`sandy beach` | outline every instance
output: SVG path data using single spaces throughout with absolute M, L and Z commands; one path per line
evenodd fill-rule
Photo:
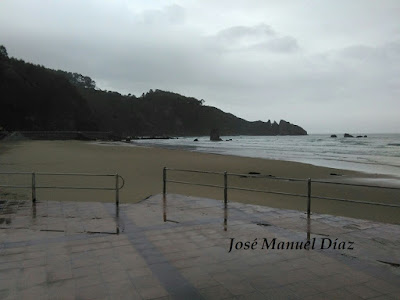
M 99 143 L 76 141 L 19 141 L 17 142 L 1 142 L 0 147 L 0 171 L 29 172 L 59 172 L 120 174 L 125 180 L 125 186 L 120 192 L 120 203 L 131 203 L 140 201 L 152 195 L 162 193 L 162 171 L 163 167 L 247 174 L 251 172 L 280 177 L 323 179 L 331 181 L 358 182 L 365 180 L 370 184 L 383 185 L 382 180 L 391 177 L 322 167 L 292 162 L 200 153 L 186 151 L 144 147 L 136 147 L 123 144 Z M 311 210 L 317 212 L 400 224 L 400 209 L 360 204 L 352 204 L 334 201 L 313 199 Z M 398 203 L 400 191 L 320 184 L 312 185 L 312 194 L 317 195 L 375 202 Z M 306 208 L 306 198 L 251 192 L 228 190 L 229 201 L 233 201 L 263 205 L 274 207 L 296 209 L 304 212 Z M 228 181 L 229 186 L 303 194 L 307 194 L 307 184 L 303 182 L 279 181 L 272 178 L 250 178 L 229 176 Z M 79 191 L 38 189 L 37 196 L 39 200 L 72 201 L 115 201 L 115 191 Z M 114 177 L 100 178 L 57 176 L 43 176 L 37 178 L 37 185 L 92 186 L 115 187 Z M 223 199 L 223 189 L 185 185 L 168 183 L 167 193 Z M 167 179 L 218 185 L 223 185 L 223 176 L 176 172 L 170 171 Z M 31 180 L 30 176 L 12 175 L 2 175 L 0 180 L 6 184 L 22 184 L 30 185 Z M 1 197 L 23 197 L 29 199 L 31 190 L 1 189 Z M 331 173 L 342 175 L 337 176 Z

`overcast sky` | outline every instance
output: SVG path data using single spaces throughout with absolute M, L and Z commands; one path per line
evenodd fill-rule
M 52 68 L 81 73 L 95 79 L 99 88 L 139 96 L 150 89 L 162 89 L 205 100 L 205 104 L 214 106 L 248 120 L 285 120 L 300 125 L 310 133 L 351 133 L 400 132 L 400 0 L 394 0 L 312 0 L 242 0 L 187 0 L 183 1 L 153 0 L 132 1 L 125 0 L 0 0 L 0 43 L 6 47 L 10 56 Z

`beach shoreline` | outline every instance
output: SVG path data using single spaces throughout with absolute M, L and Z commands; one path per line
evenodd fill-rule
M 229 176 L 227 185 L 254 189 L 285 192 L 305 195 L 307 191 L 307 183 L 276 180 L 273 177 L 286 177 L 304 179 L 310 178 L 319 180 L 357 182 L 366 181 L 373 185 L 374 180 L 385 186 L 384 180 L 395 181 L 394 176 L 363 173 L 354 171 L 322 167 L 296 162 L 244 157 L 230 155 L 216 154 L 144 146 L 133 146 L 123 143 L 107 143 L 75 141 L 32 141 L 2 142 L 0 149 L 0 171 L 32 172 L 101 173 L 114 174 L 119 173 L 125 180 L 125 186 L 120 192 L 120 203 L 129 203 L 138 202 L 152 195 L 162 193 L 162 167 L 246 174 L 256 172 L 269 178 L 249 178 Z M 351 204 L 313 199 L 311 211 L 385 222 L 400 223 L 398 209 L 358 204 Z M 359 187 L 331 185 L 313 184 L 313 194 L 372 202 L 381 202 L 397 204 L 399 191 L 388 191 L 366 190 Z M 229 201 L 263 205 L 281 208 L 296 209 L 304 212 L 306 208 L 306 198 L 232 190 L 228 190 Z M 80 191 L 46 190 L 37 190 L 38 199 L 62 201 L 115 201 L 115 193 L 111 191 Z M 170 193 L 218 199 L 223 200 L 223 189 L 168 183 L 166 192 Z M 105 180 L 85 178 L 85 181 L 67 177 L 59 178 L 41 176 L 37 179 L 39 184 L 68 185 L 78 184 L 115 186 L 113 179 Z M 167 171 L 168 179 L 206 184 L 223 185 L 223 176 L 186 173 Z M 9 182 L 16 181 L 21 184 L 29 184 L 30 178 L 22 179 L 16 176 L 8 176 L 5 180 Z M 30 198 L 28 189 L 25 194 Z M 341 174 L 342 176 L 330 175 Z
M 325 135 L 315 134 L 306 136 L 225 136 L 221 142 L 213 142 L 207 137 L 190 138 L 186 137 L 170 140 L 139 140 L 131 141 L 131 144 L 144 145 L 169 149 L 178 149 L 206 153 L 210 153 L 277 160 L 300 162 L 330 168 L 351 170 L 366 173 L 388 175 L 400 178 L 400 158 L 398 154 L 399 145 L 395 142 L 400 138 L 400 135 L 376 134 L 369 135 L 367 139 L 347 138 L 331 138 Z
M 122 142 L 110 142 L 91 142 L 94 144 L 102 146 L 123 146 L 128 147 L 151 148 L 180 151 L 209 154 L 219 156 L 238 158 L 248 158 L 259 159 L 267 161 L 271 161 L 295 163 L 328 169 L 332 170 L 330 180 L 348 183 L 361 184 L 376 185 L 392 187 L 400 187 L 400 175 L 398 176 L 391 174 L 375 173 L 347 168 L 338 168 L 316 164 L 317 163 L 271 158 L 255 157 L 240 155 L 208 152 L 196 150 L 194 147 L 190 146 L 179 148 L 161 146 L 157 144 L 142 144 Z M 308 179 L 308 177 L 300 177 L 296 179 Z M 312 178 L 318 180 L 327 178 Z M 291 177 L 289 174 L 285 177 Z M 213 171 L 212 169 L 207 171 Z M 335 171 L 339 171 L 336 174 Z M 347 172 L 351 172 L 348 175 Z

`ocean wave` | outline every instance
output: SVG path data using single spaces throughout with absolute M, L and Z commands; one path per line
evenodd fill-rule
M 282 136 L 275 137 L 271 136 L 259 137 L 261 136 L 226 136 L 224 139 L 232 138 L 232 141 L 216 143 L 209 141 L 209 137 L 199 137 L 198 142 L 194 142 L 192 137 L 184 137 L 177 139 L 148 141 L 150 140 L 135 141 L 135 144 L 151 144 L 160 147 L 193 151 L 271 159 L 278 159 L 302 162 L 329 167 L 355 170 L 363 172 L 386 174 L 400 177 L 400 153 L 399 148 L 400 134 L 390 135 L 369 135 L 369 139 L 332 139 L 329 137 L 321 135 L 314 135 L 298 137 Z

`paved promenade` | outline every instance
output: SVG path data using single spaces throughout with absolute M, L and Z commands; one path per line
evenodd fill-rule
M 221 201 L 169 194 L 165 200 L 159 194 L 137 204 L 121 204 L 118 211 L 111 203 L 39 201 L 35 206 L 29 201 L 0 201 L 0 299 L 400 299 L 400 226 L 334 216 L 313 214 L 310 221 L 303 212 L 236 203 L 229 203 L 226 209 Z

